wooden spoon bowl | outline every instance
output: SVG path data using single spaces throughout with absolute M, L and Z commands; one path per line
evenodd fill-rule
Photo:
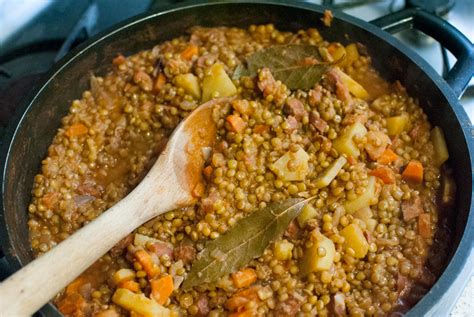
M 211 117 L 214 106 L 228 102 L 231 98 L 220 98 L 202 104 L 180 123 L 173 133 L 166 147 L 149 172 L 135 189 L 123 199 L 96 219 L 76 232 L 51 250 L 33 261 L 0 284 L 0 311 L 2 316 L 28 316 L 33 314 L 123 238 L 145 222 L 167 211 L 191 205 L 196 202 L 196 194 L 204 188 L 201 175 L 205 160 L 202 148 L 213 146 L 216 136 L 216 128 Z

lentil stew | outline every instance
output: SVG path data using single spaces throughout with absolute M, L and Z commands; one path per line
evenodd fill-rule
M 102 316 L 175 314 L 204 316 L 305 315 L 387 315 L 408 310 L 434 284 L 447 258 L 448 233 L 439 214 L 453 203 L 454 191 L 448 168 L 443 164 L 448 157 L 442 130 L 431 126 L 422 110 L 399 82 L 389 83 L 382 79 L 371 65 L 371 59 L 359 43 L 342 44 L 325 41 L 316 29 L 301 30 L 295 33 L 279 31 L 271 25 L 251 25 L 247 30 L 232 28 L 193 28 L 188 35 L 159 44 L 149 50 L 127 57 L 119 55 L 112 61 L 115 69 L 103 77 L 91 77 L 90 90 L 74 101 L 43 161 L 41 173 L 35 177 L 29 223 L 31 246 L 37 255 L 47 251 L 125 196 L 142 178 L 163 148 L 174 127 L 203 100 L 232 95 L 234 100 L 215 108 L 214 119 L 218 129 L 217 146 L 205 151 L 210 159 L 203 172 L 208 186 L 195 193 L 201 199 L 195 206 L 169 212 L 138 228 L 71 284 L 54 300 L 60 311 L 67 316 Z M 273 202 L 314 197 L 290 224 L 283 235 L 244 267 L 212 284 L 203 284 L 186 291 L 179 287 L 208 240 L 219 238 L 245 216 Z M 272 45 L 317 45 L 324 61 L 334 65 L 310 90 L 289 89 L 266 68 L 259 69 L 257 76 L 231 79 L 235 68 L 256 52 Z M 433 247 L 438 250 L 436 258 L 429 255 Z

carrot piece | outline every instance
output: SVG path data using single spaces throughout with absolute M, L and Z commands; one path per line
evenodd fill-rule
M 431 215 L 428 213 L 424 213 L 419 215 L 418 222 L 418 231 L 420 235 L 424 238 L 430 238 L 432 233 L 431 222 Z
M 136 293 L 139 292 L 140 288 L 138 283 L 134 281 L 130 280 L 128 280 L 120 283 L 119 286 L 120 288 L 124 288 Z
M 205 186 L 202 182 L 198 182 L 195 186 L 192 192 L 192 195 L 195 197 L 202 197 L 204 195 L 206 187 Z
M 237 312 L 233 313 L 228 316 L 230 317 L 251 317 L 255 315 L 255 312 L 252 310 L 243 310 L 245 311 Z
M 230 125 L 234 132 L 239 133 L 240 133 L 245 129 L 246 125 L 246 124 L 242 118 L 240 116 L 236 115 L 229 115 L 226 119 L 226 120 Z
M 269 126 L 260 124 L 259 124 L 255 125 L 255 126 L 253 130 L 254 133 L 258 134 L 262 134 L 268 131 L 269 130 Z
M 249 286 L 254 283 L 257 279 L 257 275 L 254 269 L 250 268 L 245 268 L 232 274 L 232 279 L 235 287 L 239 288 L 243 288 Z
M 198 46 L 191 44 L 190 43 L 181 53 L 181 58 L 187 60 L 191 60 L 193 56 L 197 55 L 199 51 L 199 50 Z
M 54 207 L 54 206 L 57 202 L 59 197 L 59 193 L 55 192 L 50 192 L 52 193 L 48 193 L 43 196 L 42 201 L 46 208 L 50 209 Z
M 154 90 L 157 92 L 161 90 L 165 84 L 166 82 L 166 78 L 164 74 L 160 73 L 159 74 L 155 81 L 154 86 Z
M 59 302 L 58 308 L 63 314 L 72 315 L 77 313 L 77 316 L 82 316 L 82 311 L 85 307 L 86 306 L 86 302 L 82 295 L 81 295 L 77 293 L 73 293 L 68 295 L 63 299 Z
M 379 163 L 387 165 L 395 161 L 398 157 L 398 156 L 394 151 L 389 148 L 387 148 L 377 160 Z
M 173 278 L 169 275 L 167 275 L 159 279 L 150 281 L 151 287 L 151 296 L 158 304 L 163 305 L 164 305 L 170 296 L 174 289 Z
M 259 301 L 258 293 L 257 293 L 260 288 L 261 287 L 256 286 L 252 286 L 239 292 L 236 292 L 232 297 L 228 299 L 225 305 L 226 308 L 232 310 L 236 310 L 244 306 L 248 302 L 252 300 L 253 301 Z
M 357 162 L 356 158 L 350 155 L 347 157 L 347 159 L 349 164 L 352 165 L 356 164 Z
M 369 173 L 374 176 L 375 176 L 380 179 L 386 184 L 394 184 L 396 181 L 395 174 L 392 169 L 389 168 L 385 166 L 381 166 L 374 169 Z
M 142 266 L 145 272 L 147 273 L 148 277 L 153 277 L 159 273 L 159 268 L 154 264 L 150 254 L 147 252 L 143 250 L 138 250 L 135 254 L 135 256 L 137 260 Z
M 126 61 L 125 57 L 121 54 L 118 55 L 118 56 L 113 59 L 112 63 L 117 66 L 121 65 L 122 64 Z
M 78 293 L 80 288 L 89 281 L 84 277 L 80 276 L 77 278 L 67 286 L 66 291 L 65 293 L 67 294 Z
M 420 161 L 415 160 L 411 160 L 405 168 L 402 174 L 402 178 L 407 181 L 411 181 L 417 183 L 421 183 L 423 180 L 423 166 Z
M 87 133 L 88 132 L 88 128 L 84 125 L 79 123 L 80 124 L 74 124 L 67 129 L 65 133 L 67 135 L 65 136 L 72 137 L 82 135 Z
M 203 173 L 206 179 L 209 180 L 210 180 L 212 175 L 213 169 L 211 165 L 206 166 L 203 170 Z

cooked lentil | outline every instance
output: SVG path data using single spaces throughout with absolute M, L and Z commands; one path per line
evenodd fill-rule
M 65 316 L 111 316 L 128 315 L 127 311 L 111 300 L 115 290 L 124 287 L 124 281 L 117 282 L 118 270 L 130 268 L 137 292 L 152 298 L 150 280 L 169 275 L 173 276 L 175 291 L 162 304 L 176 314 L 199 316 L 249 316 L 253 315 L 278 316 L 373 315 L 382 316 L 396 311 L 405 312 L 434 283 L 444 263 L 447 238 L 439 212 L 450 203 L 438 204 L 442 170 L 434 164 L 435 152 L 430 137 L 430 125 L 424 112 L 399 83 L 389 84 L 381 78 L 371 65 L 371 57 L 361 53 L 349 63 L 339 65 L 342 70 L 365 88 L 371 97 L 365 100 L 345 94 L 347 88 L 330 75 L 309 91 L 290 91 L 283 83 L 273 80 L 270 70 L 260 70 L 257 81 L 247 77 L 233 80 L 238 96 L 233 102 L 215 110 L 214 120 L 218 128 L 218 142 L 209 159 L 205 194 L 195 206 L 171 211 L 148 222 L 118 244 L 56 297 L 55 302 Z M 113 60 L 113 70 L 104 77 L 91 77 L 91 88 L 74 101 L 50 147 L 39 174 L 35 177 L 31 203 L 28 209 L 31 247 L 37 255 L 46 252 L 120 200 L 138 184 L 159 154 L 175 126 L 200 103 L 200 96 L 177 83 L 177 75 L 193 74 L 200 86 L 209 66 L 221 63 L 228 75 L 250 54 L 265 47 L 289 43 L 317 45 L 330 51 L 331 43 L 324 40 L 316 29 L 301 30 L 295 33 L 280 31 L 270 25 L 251 25 L 247 30 L 232 28 L 194 28 L 189 36 L 179 37 L 128 57 L 120 55 Z M 193 260 L 208 239 L 216 239 L 247 214 L 274 201 L 311 196 L 317 197 L 310 203 L 316 210 L 307 221 L 292 223 L 283 237 L 268 247 L 262 255 L 248 264 L 253 275 L 250 284 L 238 290 L 229 275 L 215 285 L 201 285 L 188 292 L 181 291 L 178 285 L 190 269 Z M 347 202 L 353 202 L 369 191 L 371 170 L 382 164 L 372 159 L 373 150 L 390 147 L 398 158 L 388 165 L 394 176 L 394 183 L 376 182 L 376 194 L 370 202 L 369 217 L 360 216 L 363 211 L 347 212 Z M 357 122 L 362 123 L 375 139 L 358 135 L 352 140 L 360 152 L 359 158 L 344 154 L 347 161 L 328 186 L 318 187 L 314 181 L 342 154 L 333 146 L 345 129 Z M 300 261 L 315 243 L 310 236 L 314 230 L 319 231 L 336 246 L 331 268 L 302 275 Z M 302 148 L 308 155 L 308 173 L 303 180 L 285 180 L 268 168 L 287 152 L 297 153 Z M 409 127 L 384 142 L 376 133 L 387 134 L 387 118 L 400 115 L 409 118 Z M 400 173 L 410 160 L 418 160 L 424 167 L 423 181 L 419 184 L 405 181 Z M 367 250 L 363 257 L 358 256 L 360 249 L 339 233 L 352 225 L 361 229 Z M 419 212 L 428 213 L 431 220 L 429 229 L 422 234 L 417 219 Z M 145 250 L 151 257 L 155 272 L 136 257 L 137 250 Z M 236 130 L 226 118 L 231 113 L 242 119 L 243 129 Z M 318 245 L 317 256 L 323 259 L 331 251 Z M 298 160 L 294 159 L 286 163 L 289 171 L 298 170 Z M 440 252 L 433 261 L 428 257 L 434 243 Z M 418 206 L 407 219 L 403 205 Z M 137 243 L 137 236 L 147 241 Z

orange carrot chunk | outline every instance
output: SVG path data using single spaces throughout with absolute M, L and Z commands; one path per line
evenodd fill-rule
M 136 293 L 139 292 L 140 288 L 138 283 L 134 281 L 130 280 L 128 280 L 120 283 L 119 286 L 120 288 L 124 288 Z
M 247 287 L 254 283 L 257 279 L 257 275 L 254 269 L 250 268 L 245 268 L 232 274 L 232 279 L 235 287 L 240 288 L 242 288 Z
M 395 161 L 398 157 L 398 156 L 394 151 L 389 148 L 387 148 L 378 159 L 377 161 L 381 164 L 383 164 L 387 165 Z
M 58 192 L 52 192 L 44 195 L 42 199 L 43 203 L 44 204 L 46 208 L 50 209 L 54 207 L 54 205 L 58 202 L 59 194 Z
M 151 295 L 154 300 L 160 305 L 164 305 L 167 301 L 174 289 L 173 278 L 169 275 L 167 275 L 159 279 L 150 281 L 151 287 Z
M 85 284 L 89 282 L 88 281 L 85 277 L 80 276 L 77 278 L 67 286 L 66 290 L 66 294 L 79 293 L 79 289 Z
M 230 317 L 251 317 L 255 315 L 255 312 L 252 310 L 243 310 L 245 311 L 237 312 L 233 313 L 228 316 Z
M 154 91 L 158 92 L 162 89 L 166 82 L 166 78 L 164 74 L 160 73 L 159 74 L 155 81 L 154 86 Z
M 420 161 L 415 160 L 411 160 L 405 168 L 405 169 L 402 174 L 402 178 L 407 181 L 411 181 L 417 183 L 421 183 L 423 180 L 423 166 Z
M 424 213 L 419 215 L 418 222 L 418 231 L 420 235 L 424 238 L 430 238 L 432 234 L 431 219 L 431 215 L 428 213 Z
M 139 250 L 135 253 L 135 257 L 137 260 L 142 266 L 144 271 L 147 273 L 148 277 L 153 277 L 159 273 L 159 268 L 155 266 L 155 265 L 150 255 L 150 254 L 143 250 Z
M 371 171 L 370 174 L 380 179 L 386 184 L 394 184 L 396 181 L 395 174 L 392 169 L 389 168 L 385 166 L 380 166 Z
M 236 115 L 229 115 L 226 119 L 227 121 L 230 125 L 233 131 L 237 133 L 241 133 L 245 128 L 246 127 L 246 123 L 244 121 L 240 116 Z
M 254 133 L 258 134 L 262 134 L 268 131 L 269 130 L 269 126 L 260 124 L 259 124 L 255 125 L 255 126 L 253 130 Z
M 190 43 L 181 53 L 181 58 L 187 60 L 191 60 L 193 56 L 197 55 L 199 51 L 199 50 L 198 46 L 191 44 Z
M 72 137 L 82 135 L 87 133 L 88 132 L 88 128 L 84 125 L 79 123 L 80 124 L 74 124 L 67 129 L 65 133 L 67 135 L 65 136 Z
M 206 179 L 209 180 L 210 180 L 212 175 L 213 169 L 211 165 L 206 166 L 203 170 L 203 173 Z
M 232 310 L 237 310 L 243 307 L 247 302 L 252 301 L 259 301 L 258 293 L 259 287 L 255 285 L 253 286 L 248 288 L 241 291 L 235 293 L 232 297 L 228 299 L 225 305 L 226 308 Z
M 58 308 L 63 314 L 72 315 L 83 316 L 83 311 L 84 309 L 87 305 L 85 300 L 82 295 L 78 293 L 74 293 L 68 295 L 58 303 Z

